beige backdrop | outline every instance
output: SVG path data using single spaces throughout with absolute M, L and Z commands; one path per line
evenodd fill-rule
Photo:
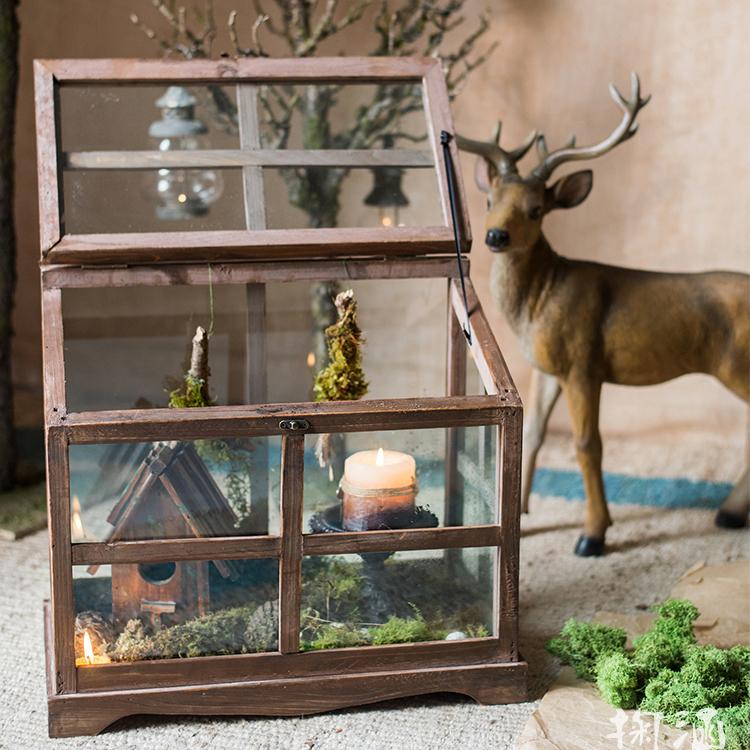
M 595 165 L 595 188 L 586 205 L 550 216 L 545 226 L 556 250 L 569 256 L 661 270 L 750 269 L 748 198 L 750 194 L 750 149 L 746 148 L 750 108 L 746 75 L 750 62 L 746 39 L 750 21 L 750 4 L 741 0 L 553 0 L 468 0 L 466 16 L 471 19 L 487 4 L 492 12 L 491 38 L 501 42 L 491 61 L 475 74 L 453 106 L 457 128 L 468 136 L 487 137 L 497 117 L 505 119 L 504 143 L 512 145 L 534 126 L 543 129 L 553 147 L 575 129 L 580 143 L 599 138 L 614 125 L 619 114 L 607 93 L 608 80 L 626 88 L 629 70 L 636 69 L 654 100 L 641 115 L 638 136 Z M 154 56 L 155 48 L 127 19 L 134 10 L 159 24 L 146 0 L 22 0 L 21 86 L 18 119 L 17 168 L 19 245 L 15 353 L 19 423 L 40 422 L 41 375 L 39 334 L 38 247 L 31 60 L 36 57 L 95 57 Z M 602 419 L 605 433 L 677 432 L 688 437 L 704 434 L 739 442 L 747 419 L 742 403 L 709 378 L 695 375 L 650 388 L 606 387 Z M 491 256 L 479 241 L 474 247 L 472 274 L 519 387 L 525 392 L 528 370 L 518 346 L 490 300 L 486 280 Z M 484 199 L 471 184 L 472 160 L 463 161 L 475 236 L 482 238 Z M 358 49 L 355 33 L 330 48 L 330 53 Z M 225 8 L 250 6 L 248 2 L 217 0 L 220 19 Z M 563 407 L 553 417 L 553 429 L 568 429 Z

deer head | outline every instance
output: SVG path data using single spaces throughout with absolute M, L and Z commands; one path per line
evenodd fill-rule
M 609 88 L 612 98 L 623 111 L 622 120 L 604 140 L 590 146 L 577 148 L 574 135 L 562 148 L 550 152 L 543 135 L 533 131 L 519 148 L 509 151 L 500 147 L 501 122 L 497 125 L 492 139 L 486 143 L 457 136 L 458 148 L 479 155 L 475 172 L 476 183 L 488 196 L 488 207 L 485 242 L 493 252 L 529 248 L 540 238 L 542 218 L 550 211 L 557 208 L 571 208 L 583 202 L 591 190 L 593 179 L 592 170 L 583 170 L 563 177 L 551 185 L 547 184 L 554 170 L 565 162 L 597 158 L 637 133 L 638 125 L 635 121 L 638 113 L 649 101 L 651 96 L 641 99 L 639 77 L 631 73 L 631 98 L 625 99 L 611 83 Z M 536 144 L 539 162 L 525 178 L 518 173 L 517 163 Z

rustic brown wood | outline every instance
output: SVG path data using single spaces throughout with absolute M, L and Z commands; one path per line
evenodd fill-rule
M 303 550 L 305 555 L 316 555 L 377 552 L 408 550 L 459 548 L 490 546 L 499 545 L 501 537 L 501 528 L 496 525 L 476 526 L 402 530 L 378 530 L 374 531 L 310 534 L 304 535 Z
M 49 736 L 56 737 L 96 734 L 118 719 L 133 714 L 192 715 L 263 715 L 285 716 L 304 715 L 409 696 L 441 692 L 465 694 L 485 704 L 520 702 L 526 700 L 526 662 L 515 662 L 393 671 L 369 672 L 236 682 L 228 684 L 198 685 L 150 690 L 129 690 L 95 693 L 81 693 L 71 696 L 49 696 Z
M 150 266 L 92 267 L 42 266 L 43 288 L 66 288 L 207 285 L 210 281 L 213 285 L 281 282 L 423 278 L 452 278 L 458 274 L 457 261 L 452 258 L 411 258 L 383 259 L 357 259 L 299 261 L 213 263 L 209 269 L 206 263 Z M 463 262 L 464 273 L 469 274 L 469 262 L 467 258 Z
M 161 687 L 196 684 L 211 684 L 281 677 L 302 677 L 309 675 L 331 675 L 361 670 L 365 657 L 368 671 L 383 671 L 476 664 L 497 661 L 497 638 L 482 638 L 457 641 L 436 641 L 361 648 L 357 647 L 283 654 L 276 652 L 179 659 L 170 659 L 114 663 L 78 668 L 78 691 L 130 690 L 135 685 L 142 687 Z
M 490 394 L 497 394 L 510 405 L 520 405 L 520 398 L 502 354 L 483 311 L 474 287 L 470 280 L 466 278 L 466 289 L 469 308 L 469 327 L 471 334 L 470 350 L 486 391 Z M 451 286 L 451 298 L 453 308 L 460 321 L 464 322 L 466 317 L 460 283 L 454 279 Z
M 502 425 L 501 438 L 498 442 L 498 481 L 500 501 L 501 544 L 498 567 L 499 598 L 495 613 L 496 632 L 500 640 L 498 656 L 503 659 L 514 660 L 519 659 L 518 646 L 519 585 L 521 461 L 522 433 L 522 409 L 517 407 Z
M 96 59 L 37 60 L 60 81 L 68 83 L 77 82 L 116 83 L 129 82 L 172 82 L 176 81 L 233 83 L 238 81 L 261 82 L 268 80 L 306 83 L 319 79 L 327 82 L 350 83 L 376 82 L 386 79 L 417 82 L 440 63 L 435 57 L 347 57 L 343 65 L 341 57 L 307 57 L 301 65 L 299 58 L 254 58 L 206 60 Z
M 304 436 L 286 436 L 282 440 L 281 495 L 281 521 L 282 539 L 281 556 L 279 566 L 279 650 L 283 653 L 296 653 L 299 649 L 301 590 L 302 532 L 304 469 Z
M 57 126 L 55 83 L 54 75 L 48 66 L 40 61 L 34 61 L 34 78 L 36 126 L 38 191 L 40 236 L 40 243 L 42 255 L 58 242 L 61 235 L 60 218 L 60 198 L 58 182 L 58 165 Z
M 359 255 L 390 256 L 449 253 L 453 248 L 453 236 L 449 227 L 387 227 L 323 228 L 158 232 L 65 235 L 46 255 L 46 262 L 87 265 L 101 263 L 113 264 L 155 262 L 269 259 L 347 257 Z
M 294 149 L 264 149 L 257 146 L 252 149 L 208 149 L 185 151 L 146 151 L 138 150 L 65 152 L 62 157 L 65 170 L 142 170 L 166 168 L 276 168 L 310 167 L 351 168 L 398 167 L 405 168 L 432 168 L 434 164 L 432 152 L 426 150 L 406 149 L 375 149 L 353 150 L 327 149 L 310 150 Z
M 348 58 L 344 67 L 338 58 L 316 58 L 312 65 L 300 66 L 298 60 L 256 58 L 251 60 L 195 61 L 90 60 L 44 61 L 40 63 L 39 95 L 44 105 L 46 93 L 55 82 L 79 82 L 218 81 L 234 81 L 241 91 L 263 81 L 374 82 L 414 80 L 422 83 L 431 150 L 404 149 L 340 150 L 323 149 L 315 151 L 249 148 L 185 152 L 121 151 L 73 152 L 66 155 L 64 169 L 147 169 L 156 166 L 226 166 L 246 169 L 253 165 L 284 167 L 314 164 L 364 168 L 387 164 L 410 168 L 435 168 L 439 181 L 444 227 L 420 227 L 299 229 L 256 231 L 183 232 L 64 235 L 52 225 L 43 244 L 48 262 L 74 264 L 160 262 L 195 260 L 236 260 L 257 257 L 290 258 L 381 254 L 391 256 L 452 252 L 451 233 L 448 226 L 449 208 L 439 136 L 442 129 L 453 132 L 441 64 L 436 59 Z M 59 195 L 58 159 L 39 162 L 48 166 L 39 185 L 48 185 Z M 468 217 L 462 195 L 458 197 L 462 208 L 466 253 L 470 250 Z M 38 122 L 45 129 L 41 142 L 56 140 L 48 117 Z M 59 225 L 60 207 L 47 199 L 45 211 L 56 208 L 55 220 Z M 54 124 L 54 95 L 51 110 Z
M 217 537 L 131 541 L 74 543 L 72 550 L 72 563 L 78 565 L 97 565 L 115 563 L 151 562 L 185 560 L 226 560 L 275 557 L 279 556 L 281 548 L 280 536 L 241 537 Z
M 84 235 L 59 237 L 59 202 L 41 237 L 53 245 L 42 266 L 52 601 L 47 647 L 50 732 L 54 737 L 96 732 L 129 713 L 294 715 L 436 691 L 462 692 L 486 703 L 524 699 L 526 666 L 518 657 L 518 466 L 520 458 L 520 401 L 472 287 L 468 284 L 473 354 L 491 396 L 465 396 L 466 360 L 457 287 L 449 282 L 451 305 L 460 315 L 450 315 L 446 397 L 267 405 L 265 350 L 265 284 L 274 281 L 457 277 L 439 133 L 452 127 L 439 61 L 359 58 L 346 60 L 317 58 L 300 67 L 299 60 L 65 61 L 40 64 L 37 94 L 41 99 L 41 154 L 55 146 L 55 86 L 75 82 L 226 82 L 238 87 L 240 149 L 235 152 L 201 152 L 195 159 L 230 159 L 243 173 L 246 229 L 241 231 Z M 216 283 L 247 285 L 245 405 L 187 409 L 141 409 L 66 414 L 61 288 L 162 286 Z M 267 436 L 282 435 L 281 530 L 279 536 L 210 536 L 133 541 L 113 537 L 109 542 L 71 545 L 68 444 L 167 441 L 239 437 L 266 445 Z M 179 561 L 194 578 L 198 609 L 208 605 L 207 566 L 190 567 L 211 560 L 221 571 L 234 560 L 262 557 L 279 560 L 279 652 L 74 667 L 72 564 L 134 566 L 141 562 Z M 500 525 L 302 535 L 305 434 L 435 428 L 447 428 L 446 483 L 449 498 L 446 523 L 461 523 L 458 428 L 468 426 L 495 430 L 503 426 L 498 465 Z M 495 576 L 494 637 L 299 653 L 302 556 L 443 548 L 448 554 L 470 546 L 504 549 Z M 305 82 L 423 81 L 431 152 L 379 151 L 357 154 L 280 152 L 264 153 L 257 138 L 254 85 L 265 80 Z M 268 160 L 288 164 L 299 158 L 362 166 L 408 159 L 438 170 L 445 226 L 265 231 L 261 165 Z M 153 164 L 149 153 L 109 154 L 69 154 L 72 168 L 90 167 L 90 159 L 107 168 Z M 205 494 L 199 477 L 165 484 L 189 526 L 194 521 L 183 498 Z M 150 616 L 170 617 L 174 599 L 155 591 L 140 602 Z M 40 186 L 57 190 L 57 150 L 53 169 L 40 170 Z M 253 510 L 268 483 L 261 471 L 254 471 Z M 144 477 L 134 474 L 119 502 L 143 488 Z M 299 432 L 290 432 L 279 424 L 292 418 L 310 423 Z M 53 203 L 40 198 L 44 223 Z
M 44 397 L 45 423 L 56 423 L 66 412 L 66 398 L 62 302 L 61 291 L 57 289 L 44 289 L 42 293 L 42 347 L 44 374 Z
M 373 400 L 288 404 L 170 409 L 166 408 L 70 413 L 65 420 L 65 427 L 71 443 L 97 443 L 126 441 L 183 440 L 284 434 L 279 422 L 290 419 L 307 420 L 309 427 L 304 431 L 310 434 L 460 426 L 474 426 L 500 423 L 507 407 L 494 396 L 465 396 L 467 397 Z
M 439 177 L 438 181 L 444 221 L 449 226 L 451 222 L 451 213 L 444 159 L 440 139 L 442 130 L 454 135 L 454 128 L 442 65 L 432 67 L 427 71 L 423 80 L 423 92 L 425 111 L 425 116 L 430 142 L 433 148 L 434 159 Z M 449 145 L 452 157 L 458 190 L 458 201 L 463 241 L 462 251 L 469 252 L 471 248 L 471 234 L 469 214 L 459 164 L 458 151 L 454 138 Z
M 74 605 L 72 579 L 70 501 L 68 446 L 64 429 L 49 425 L 46 429 L 46 473 L 48 508 L 50 567 L 50 598 L 52 605 L 54 652 L 54 683 L 56 693 L 69 693 L 76 691 L 76 676 L 74 646 Z

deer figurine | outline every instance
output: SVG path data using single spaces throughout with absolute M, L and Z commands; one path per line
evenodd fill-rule
M 509 151 L 500 147 L 500 123 L 489 143 L 457 137 L 458 148 L 479 155 L 475 176 L 477 184 L 488 196 L 485 243 L 494 254 L 490 280 L 491 293 L 518 337 L 533 368 L 524 433 L 522 509 L 526 512 L 537 455 L 544 438 L 548 419 L 561 391 L 567 399 L 586 496 L 585 524 L 574 551 L 581 556 L 603 555 L 606 529 L 611 525 L 601 471 L 602 443 L 598 425 L 601 386 L 605 382 L 627 385 L 653 385 L 692 372 L 710 373 L 742 399 L 750 401 L 750 275 L 732 272 L 660 273 L 567 259 L 554 251 L 542 232 L 542 220 L 550 210 L 579 206 L 591 192 L 593 178 L 590 169 L 573 173 L 547 185 L 554 171 L 567 162 L 597 158 L 632 137 L 637 131 L 636 117 L 651 97 L 641 98 L 639 77 L 632 73 L 630 98 L 626 100 L 612 84 L 609 90 L 624 116 L 608 137 L 592 146 L 577 147 L 574 136 L 564 147 L 550 152 L 543 136 L 533 132 L 519 148 Z M 715 518 L 718 526 L 744 527 L 750 504 L 750 468 L 746 470 Z M 539 162 L 525 178 L 520 175 L 516 164 L 536 142 Z

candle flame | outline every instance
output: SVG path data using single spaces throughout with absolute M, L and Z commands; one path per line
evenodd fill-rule
M 94 664 L 94 656 L 92 644 L 88 631 L 86 630 L 83 637 L 83 645 L 84 655 L 85 659 L 88 664 Z
M 375 464 L 381 467 L 385 464 L 384 452 L 381 446 L 377 452 Z
M 81 514 L 81 506 L 77 495 L 73 497 L 72 505 L 71 526 L 72 535 L 74 539 L 83 539 L 85 535 Z
M 314 352 L 310 351 L 307 356 L 306 363 L 307 361 L 307 366 L 310 368 L 314 367 L 316 363 L 316 357 Z

